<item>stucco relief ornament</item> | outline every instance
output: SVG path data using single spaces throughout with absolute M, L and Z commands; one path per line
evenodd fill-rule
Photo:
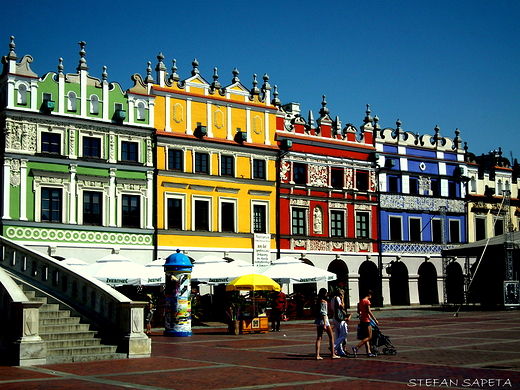
M 351 168 L 347 168 L 345 171 L 345 185 L 346 189 L 353 189 L 353 178 L 354 170 Z
M 314 225 L 314 233 L 317 234 L 322 234 L 323 230 L 323 219 L 321 207 L 317 206 L 314 209 L 313 213 Z
M 20 160 L 12 159 L 10 165 L 11 174 L 10 177 L 10 182 L 11 186 L 16 187 L 20 186 Z
M 288 173 L 290 169 L 290 165 L 287 161 L 283 161 L 281 164 L 280 169 L 280 180 L 285 181 L 289 180 L 288 179 Z
M 32 123 L 28 123 L 23 126 L 22 140 L 22 144 L 21 146 L 22 150 L 27 151 L 36 151 L 36 139 L 37 137 L 36 124 Z
M 327 186 L 328 182 L 328 174 L 327 176 L 328 171 L 327 167 L 323 166 L 315 165 L 308 165 L 309 173 L 310 184 L 314 186 L 325 187 Z
M 421 195 L 430 190 L 430 178 L 428 177 L 421 176 L 419 179 L 419 192 Z
M 376 181 L 376 173 L 375 171 L 371 171 L 370 174 L 370 190 L 372 191 L 376 191 L 377 182 Z

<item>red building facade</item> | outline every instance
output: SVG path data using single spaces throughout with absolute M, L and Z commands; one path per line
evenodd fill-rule
M 319 117 L 315 122 L 311 111 L 306 121 L 300 114 L 298 104 L 294 103 L 282 106 L 278 116 L 276 136 L 281 148 L 279 159 L 279 244 L 279 257 L 288 256 L 303 258 L 309 263 L 337 274 L 339 285 L 350 290 L 350 300 L 357 299 L 359 291 L 366 288 L 379 290 L 379 277 L 377 263 L 378 246 L 377 179 L 375 163 L 375 149 L 373 143 L 373 120 L 368 109 L 363 125 L 358 129 L 352 124 L 342 126 L 338 117 L 331 119 L 324 96 Z

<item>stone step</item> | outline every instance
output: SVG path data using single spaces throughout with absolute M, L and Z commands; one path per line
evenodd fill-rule
M 51 304 L 45 303 L 47 304 L 43 304 L 39 309 L 40 313 L 42 312 L 55 311 L 59 311 L 60 309 L 59 304 Z
M 47 348 L 54 349 L 62 348 L 81 347 L 89 347 L 101 345 L 101 339 L 97 338 L 81 338 L 77 339 L 72 339 L 50 340 L 46 341 Z
M 117 348 L 116 346 L 104 345 L 100 345 L 98 346 L 75 347 L 59 348 L 47 348 L 47 356 L 66 356 L 89 355 L 95 355 L 102 354 L 115 353 Z
M 39 319 L 40 329 L 44 326 L 55 325 L 66 325 L 79 324 L 80 322 L 80 318 L 78 317 L 73 317 L 67 316 L 69 317 L 61 317 L 41 318 Z
M 39 313 L 39 317 L 40 321 L 42 320 L 56 318 L 65 318 L 70 317 L 70 310 L 61 310 L 57 311 L 40 311 Z
M 89 331 L 73 332 L 60 332 L 44 333 L 40 331 L 39 335 L 44 341 L 61 340 L 75 339 L 86 338 L 94 338 L 97 332 L 88 330 Z
M 73 332 L 76 331 L 88 331 L 90 328 L 89 324 L 83 324 L 77 323 L 79 324 L 66 324 L 44 325 L 40 324 L 40 333 L 46 334 L 51 333 Z
M 110 353 L 106 354 L 83 355 L 61 356 L 48 356 L 46 363 L 49 364 L 57 364 L 79 362 L 96 361 L 100 361 L 120 359 L 127 359 L 126 354 L 122 353 Z

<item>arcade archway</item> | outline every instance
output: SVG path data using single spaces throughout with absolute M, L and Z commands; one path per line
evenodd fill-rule
M 391 275 L 389 281 L 390 293 L 390 297 L 391 305 L 396 306 L 406 306 L 410 305 L 409 286 L 409 277 L 408 270 L 403 261 L 397 261 L 392 263 L 391 270 Z
M 358 271 L 359 275 L 358 291 L 360 299 L 364 297 L 368 290 L 372 290 L 374 294 L 372 301 L 372 306 L 379 306 L 378 302 L 380 302 L 381 292 L 381 279 L 379 275 L 379 271 L 375 263 L 369 260 L 365 260 L 360 266 Z
M 329 291 L 333 288 L 341 288 L 345 291 L 344 302 L 346 307 L 350 307 L 350 297 L 348 275 L 349 272 L 346 263 L 342 260 L 336 259 L 330 263 L 327 270 L 336 274 L 337 279 L 328 283 Z
M 419 300 L 420 304 L 424 305 L 431 304 L 438 304 L 439 302 L 438 290 L 437 277 L 437 272 L 435 266 L 430 262 L 425 262 L 421 264 L 418 270 L 418 284 Z
M 462 267 L 456 262 L 451 262 L 446 268 L 446 277 L 445 281 L 446 285 L 446 302 L 453 304 L 462 304 L 464 300 L 464 279 Z

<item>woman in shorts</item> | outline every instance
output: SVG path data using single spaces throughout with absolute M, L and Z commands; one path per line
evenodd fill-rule
M 316 359 L 320 360 L 324 359 L 320 356 L 320 350 L 321 342 L 324 330 L 326 331 L 329 338 L 329 349 L 331 352 L 331 358 L 335 359 L 339 359 L 341 357 L 335 354 L 334 345 L 334 337 L 332 332 L 332 328 L 329 322 L 328 315 L 328 303 L 326 299 L 327 295 L 327 291 L 324 287 L 319 291 L 316 303 L 316 310 L 318 314 L 316 319 L 314 323 L 316 324 L 317 328 L 316 351 Z
M 375 355 L 371 353 L 370 346 L 370 341 L 372 337 L 372 328 L 370 324 L 371 317 L 375 323 L 378 324 L 378 321 L 373 314 L 370 307 L 371 304 L 370 299 L 372 298 L 373 292 L 370 290 L 368 290 L 367 294 L 358 304 L 358 312 L 360 316 L 360 321 L 359 325 L 360 329 L 358 338 L 362 339 L 357 346 L 352 348 L 354 356 L 355 358 L 359 349 L 364 345 L 366 346 L 367 357 L 374 357 Z

